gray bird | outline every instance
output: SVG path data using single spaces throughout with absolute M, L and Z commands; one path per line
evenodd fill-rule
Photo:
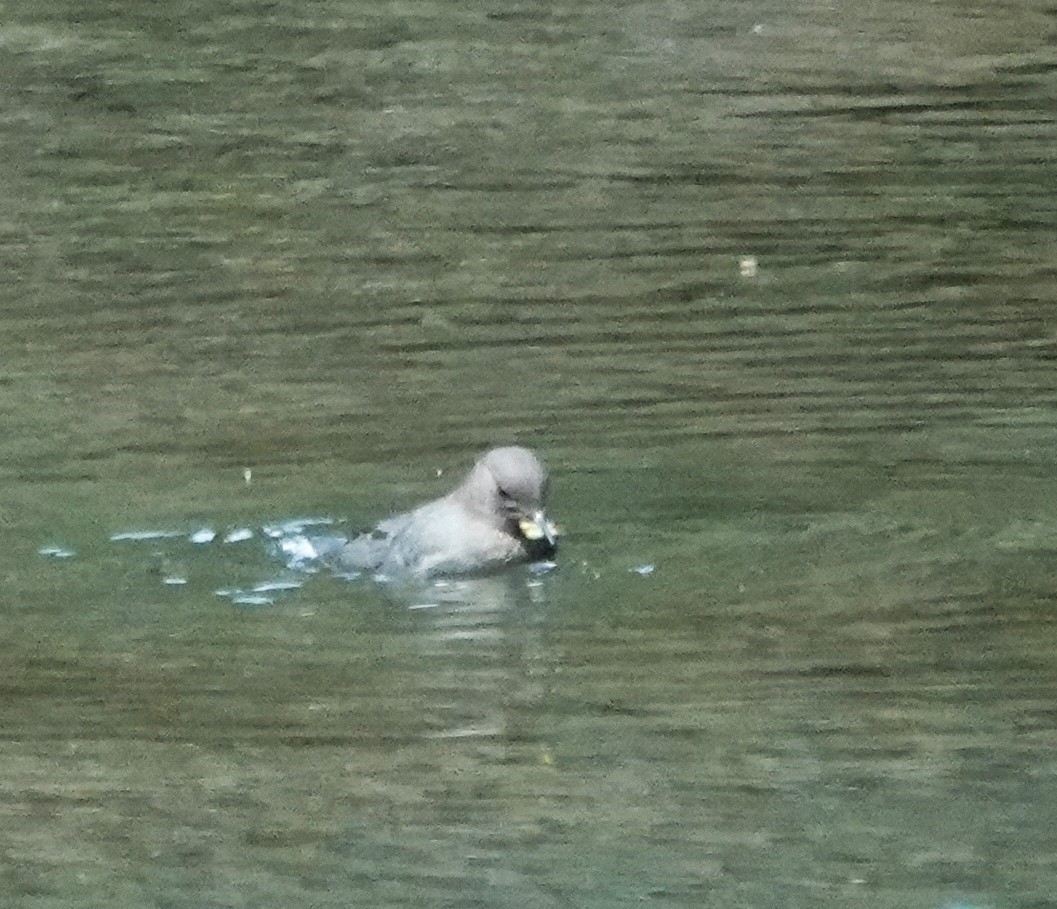
M 556 530 L 543 513 L 549 478 L 543 465 L 534 453 L 520 446 L 494 448 L 481 457 L 456 489 L 440 498 L 383 521 L 372 530 L 335 546 L 323 559 L 343 571 L 367 572 L 388 578 L 429 577 L 487 573 L 508 564 L 549 559 L 556 553 Z

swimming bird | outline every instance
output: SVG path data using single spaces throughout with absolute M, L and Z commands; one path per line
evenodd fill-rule
M 487 573 L 509 564 L 550 559 L 557 552 L 556 529 L 548 520 L 544 510 L 549 478 L 543 464 L 533 452 L 520 446 L 496 447 L 480 457 L 458 487 L 446 495 L 380 522 L 374 529 L 337 545 L 323 559 L 343 571 L 367 572 L 390 579 L 465 575 Z

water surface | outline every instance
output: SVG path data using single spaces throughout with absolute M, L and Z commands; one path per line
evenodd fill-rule
M 0 210 L 0 507 L 6 548 L 0 650 L 0 903 L 15 907 L 580 906 L 1043 906 L 1052 903 L 1057 866 L 1053 557 L 1057 544 L 1055 257 L 1054 9 L 1043 3 L 622 3 L 610 4 L 74 3 L 47 0 L 10 9 L 0 32 L 3 206 Z M 263 525 L 306 514 L 362 524 L 447 489 L 482 449 L 511 441 L 539 449 L 554 472 L 553 512 L 566 534 L 559 570 L 411 591 L 304 574 L 257 606 L 215 592 L 290 579 L 259 533 Z M 179 536 L 112 541 L 113 534 L 151 529 Z

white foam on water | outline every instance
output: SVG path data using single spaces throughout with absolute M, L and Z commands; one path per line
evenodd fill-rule
M 58 546 L 45 546 L 38 549 L 38 554 L 45 557 L 61 559 L 66 559 L 74 557 L 76 555 L 75 551 L 66 547 Z
M 109 538 L 113 542 L 122 541 L 145 541 L 183 537 L 185 532 L 177 530 L 163 530 L 155 529 L 151 530 L 123 531 L 111 534 Z

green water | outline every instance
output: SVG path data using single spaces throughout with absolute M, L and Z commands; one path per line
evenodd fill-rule
M 1057 652 L 1053 565 L 1057 541 L 1057 325 L 1052 310 L 1057 254 L 1054 8 L 1043 3 L 652 3 L 58 2 L 0 6 L 0 521 L 5 549 L 0 617 L 0 905 L 15 907 L 681 906 L 734 907 L 1047 907 L 1057 889 Z M 116 531 L 253 528 L 300 514 L 367 522 L 445 490 L 482 449 L 510 441 L 540 450 L 555 476 L 551 510 L 565 533 L 559 571 L 405 592 L 313 574 L 266 606 L 238 607 L 214 591 L 288 577 L 263 542 L 110 541 Z M 68 560 L 38 555 L 48 544 L 75 550 Z

